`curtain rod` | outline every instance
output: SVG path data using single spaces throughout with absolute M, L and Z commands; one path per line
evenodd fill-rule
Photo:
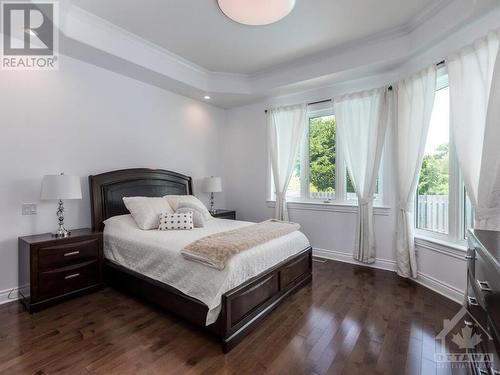
M 333 100 L 331 99 L 327 99 L 323 100 L 307 103 L 308 107 L 310 105 L 320 104 L 323 103 L 330 102 Z M 436 67 L 438 67 L 445 64 L 445 60 L 442 60 L 436 64 Z M 387 88 L 389 89 L 387 90 L 392 91 L 392 85 Z M 263 112 L 267 113 L 268 111 L 267 109 Z

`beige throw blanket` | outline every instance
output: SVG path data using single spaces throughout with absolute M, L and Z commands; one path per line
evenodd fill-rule
M 198 262 L 213 268 L 220 270 L 224 269 L 227 263 L 234 255 L 276 238 L 280 237 L 300 229 L 300 225 L 296 223 L 281 221 L 273 219 L 233 230 L 218 233 L 204 237 L 190 244 L 183 249 L 181 253 L 186 259 Z

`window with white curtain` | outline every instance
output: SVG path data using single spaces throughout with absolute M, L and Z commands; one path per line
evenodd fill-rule
M 425 237 L 430 237 L 450 242 L 460 243 L 464 240 L 466 231 L 473 223 L 473 213 L 460 175 L 453 142 L 450 136 L 450 107 L 448 77 L 442 70 L 439 76 L 433 111 L 431 118 L 422 165 L 419 177 L 415 202 L 415 223 L 418 234 Z
M 357 197 L 348 174 L 337 137 L 335 116 L 330 102 L 308 106 L 307 124 L 302 142 L 296 156 L 293 172 L 287 192 L 287 200 L 304 202 L 357 204 Z M 375 203 L 381 203 L 381 192 L 379 180 L 377 180 Z M 272 177 L 270 189 L 272 195 Z

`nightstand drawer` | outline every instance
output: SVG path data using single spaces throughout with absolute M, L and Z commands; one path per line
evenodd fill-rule
M 97 260 L 95 260 L 68 267 L 42 272 L 39 273 L 39 296 L 45 298 L 53 296 L 57 296 L 65 293 L 75 291 L 79 289 L 99 283 L 99 264 Z
M 39 248 L 38 258 L 39 270 L 45 270 L 58 268 L 84 262 L 85 261 L 97 259 L 99 255 L 99 241 L 96 237 L 88 240 L 62 244 L 58 245 L 43 247 Z

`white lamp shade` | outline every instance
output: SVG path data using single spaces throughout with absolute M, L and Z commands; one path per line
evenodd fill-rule
M 222 12 L 229 18 L 239 23 L 253 26 L 270 24 L 276 22 L 289 14 L 295 5 L 295 0 L 218 0 L 218 4 Z
M 82 199 L 82 196 L 80 180 L 78 176 L 73 176 L 61 174 L 59 175 L 45 175 L 42 180 L 41 199 L 44 200 Z
M 203 188 L 204 192 L 210 192 L 208 193 L 216 192 L 220 192 L 222 191 L 221 182 L 221 178 L 219 177 L 215 177 L 211 176 L 213 177 L 208 177 L 204 179 L 203 184 Z

